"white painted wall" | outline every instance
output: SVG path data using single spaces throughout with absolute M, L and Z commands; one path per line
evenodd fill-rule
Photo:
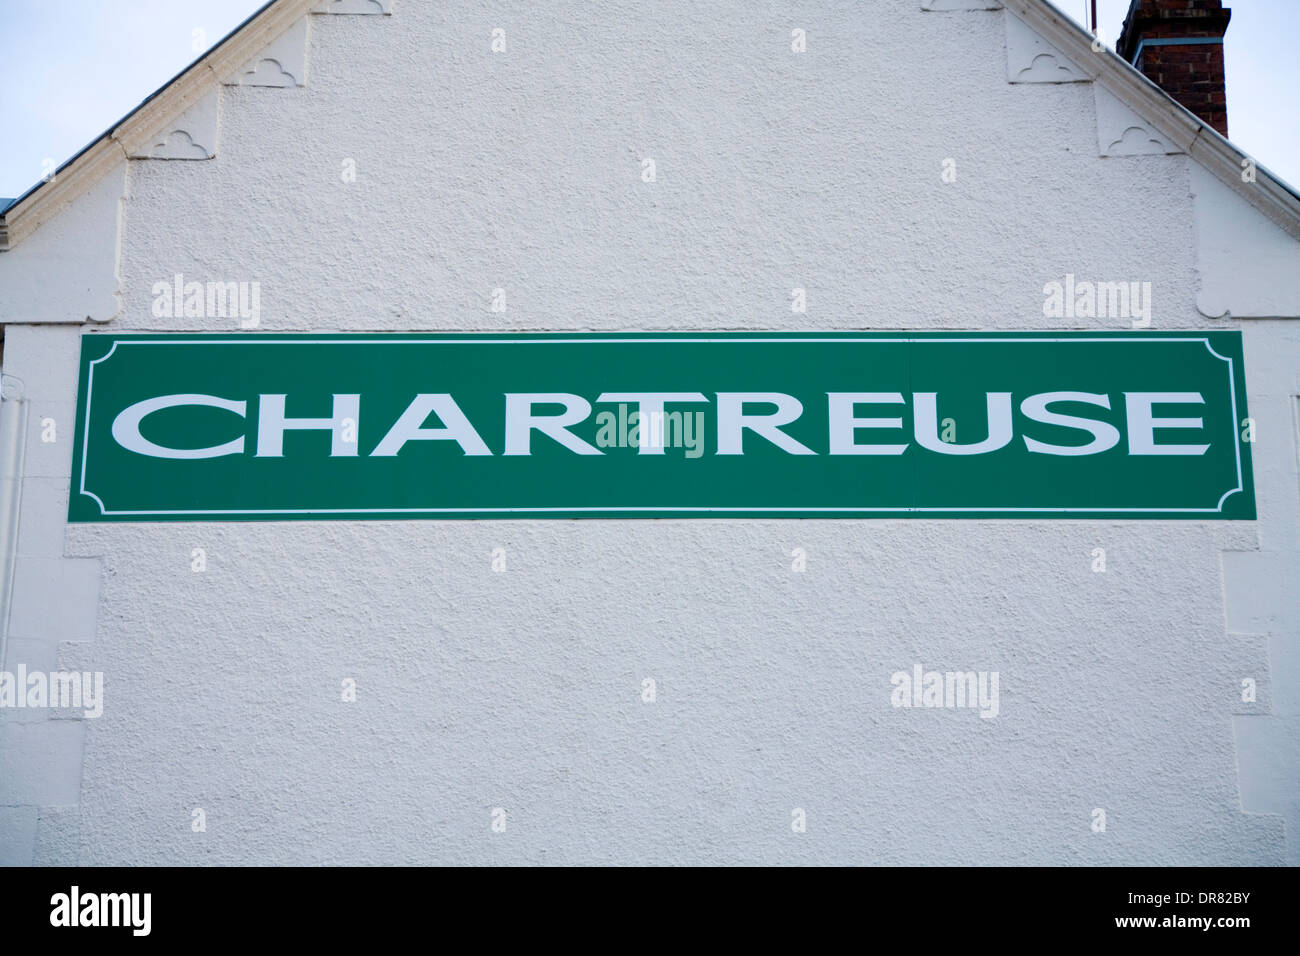
M 213 161 L 130 160 L 118 263 L 122 311 L 105 329 L 237 329 L 237 321 L 154 318 L 150 288 L 172 278 L 260 282 L 264 330 L 1057 328 L 1042 312 L 1043 284 L 1063 276 L 1153 282 L 1156 328 L 1244 328 L 1252 415 L 1259 522 L 565 521 L 65 525 L 71 428 L 52 446 L 29 435 L 6 666 L 67 661 L 105 672 L 107 703 L 98 721 L 0 713 L 0 852 L 7 861 L 49 863 L 715 862 L 1271 864 L 1300 861 L 1300 612 L 1292 585 L 1300 560 L 1296 433 L 1300 326 L 1287 321 L 1207 320 L 1197 308 L 1205 221 L 1239 226 L 1258 214 L 1228 191 L 1198 213 L 1191 159 L 1183 155 L 1105 155 L 1092 82 L 1037 83 L 1023 32 L 1005 11 L 923 12 L 917 0 L 851 5 L 704 4 L 552 3 L 533 9 L 482 1 L 393 4 L 393 16 L 311 16 L 301 86 L 221 88 L 219 144 Z M 3 372 L 20 383 L 29 421 L 73 421 L 78 326 L 8 325 Z M 1001 716 L 891 708 L 889 675 L 915 665 L 1001 673 Z M 0 268 L 0 300 L 18 288 L 37 314 L 58 288 L 21 286 Z M 72 235 L 105 227 L 99 206 L 65 214 Z M 808 314 L 789 311 L 794 286 L 808 289 Z M 1241 703 L 1241 678 L 1259 681 L 1258 702 Z M 790 52 L 793 27 L 807 29 L 808 52 Z M 339 702 L 345 677 L 357 679 L 358 702 Z M 508 313 L 488 309 L 495 287 L 507 290 Z M 807 833 L 791 832 L 791 809 L 807 811 Z M 807 549 L 807 572 L 791 572 L 793 548 Z M 1108 572 L 1092 573 L 1092 549 L 1106 549 Z M 206 550 L 207 572 L 190 571 L 191 549 Z M 507 832 L 491 832 L 494 807 L 507 809 Z M 507 53 L 489 51 L 496 27 L 506 29 Z M 657 681 L 657 702 L 641 702 L 642 679 Z M 1106 809 L 1106 833 L 1091 831 L 1093 808 Z M 941 181 L 944 159 L 956 159 L 958 182 Z M 642 159 L 655 159 L 657 182 L 641 181 Z M 491 572 L 496 547 L 506 548 L 508 571 Z M 205 809 L 207 832 L 191 831 L 193 809 Z M 1300 314 L 1294 290 L 1277 315 Z

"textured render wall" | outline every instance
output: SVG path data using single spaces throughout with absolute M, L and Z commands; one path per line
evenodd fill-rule
M 1279 863 L 1287 859 L 1287 783 L 1299 762 L 1274 705 L 1268 656 L 1287 658 L 1298 620 L 1276 563 L 1296 547 L 1296 332 L 1280 321 L 1246 327 L 1252 410 L 1267 425 L 1255 450 L 1260 523 L 684 521 L 268 523 L 75 526 L 62 538 L 63 558 L 95 569 L 93 664 L 107 675 L 105 716 L 85 724 L 79 804 L 3 816 L 37 862 L 794 862 Z M 132 162 L 123 220 L 121 329 L 237 329 L 237 321 L 154 318 L 150 287 L 173 276 L 262 283 L 262 329 L 1044 328 L 1042 285 L 1063 275 L 1154 283 L 1154 328 L 1224 327 L 1196 311 L 1197 236 L 1185 156 L 1099 157 L 1095 97 L 1089 84 L 1008 84 L 1005 12 L 922 13 L 914 0 L 857 6 L 603 3 L 597 23 L 586 4 L 396 3 L 393 17 L 313 17 L 305 87 L 222 89 L 221 143 L 213 162 Z M 891 708 L 889 675 L 913 666 L 1001 673 L 1001 714 Z M 71 403 L 76 329 L 10 329 L 5 372 L 49 377 L 50 402 Z M 1238 746 L 1254 772 L 1283 776 L 1250 794 L 1238 778 Z M 1259 702 L 1240 702 L 1241 677 L 1259 680 Z M 808 314 L 790 313 L 792 287 L 808 289 Z M 808 30 L 807 53 L 790 52 L 791 28 Z M 495 27 L 506 29 L 508 53 L 488 49 Z M 791 832 L 791 809 L 807 811 L 807 833 Z M 506 289 L 508 312 L 489 311 L 495 287 Z M 1108 572 L 1092 573 L 1092 549 L 1106 549 Z M 357 702 L 338 700 L 346 677 L 357 679 Z M 791 549 L 807 550 L 807 572 L 791 571 Z M 507 809 L 507 832 L 491 832 L 494 807 Z M 207 552 L 207 572 L 190 571 L 192 548 Z M 957 160 L 958 182 L 941 181 L 943 159 Z M 641 702 L 642 679 L 657 681 L 657 702 Z M 507 571 L 491 571 L 492 549 L 506 548 Z M 1093 808 L 1106 809 L 1106 833 L 1091 832 Z M 642 159 L 655 159 L 657 182 L 641 181 Z M 1273 610 L 1260 606 L 1260 581 L 1275 591 Z M 205 809 L 207 832 L 191 831 L 193 809 Z M 356 161 L 356 182 L 340 179 L 344 159 Z
M 127 163 L 123 162 L 20 245 L 0 255 L 0 323 L 106 322 L 121 313 L 120 280 L 117 270 L 121 223 L 121 209 Z
M 1247 323 L 1245 339 L 1252 416 L 1271 438 L 1257 448 L 1255 459 L 1259 521 L 1259 550 L 1222 554 L 1229 634 L 1263 635 L 1267 642 L 1271 688 L 1268 712 L 1236 717 L 1233 724 L 1239 759 L 1241 804 L 1248 813 L 1280 814 L 1287 822 L 1287 864 L 1300 866 L 1300 586 L 1300 480 L 1297 476 L 1297 446 L 1300 442 L 1300 327 L 1293 321 Z
M 1042 284 L 1067 272 L 1152 281 L 1166 324 L 1197 324 L 1195 302 L 1184 292 L 1196 255 L 1185 157 L 1099 160 L 1092 85 L 1008 85 L 1003 12 L 922 13 L 914 0 L 866 5 L 812 4 L 801 14 L 767 13 L 753 4 L 603 4 L 597 18 L 585 4 L 399 4 L 392 17 L 312 17 L 309 84 L 300 90 L 224 89 L 220 154 L 214 163 L 134 163 L 124 245 L 125 327 L 203 328 L 203 321 L 152 318 L 151 285 L 176 273 L 260 279 L 265 329 L 586 328 L 771 328 L 791 324 L 790 289 L 808 288 L 809 311 L 797 324 L 817 328 L 1042 326 Z M 791 27 L 808 30 L 809 52 L 791 54 Z M 944 158 L 957 159 L 958 184 L 945 185 L 939 175 Z M 489 312 L 491 290 L 506 289 L 509 313 Z M 507 30 L 508 53 L 490 53 L 490 31 Z M 1126 241 L 1117 241 L 1115 224 L 1133 222 L 1135 209 L 1145 211 Z M 657 183 L 641 182 L 642 159 L 655 159 Z M 342 182 L 341 163 L 356 160 L 357 182 Z

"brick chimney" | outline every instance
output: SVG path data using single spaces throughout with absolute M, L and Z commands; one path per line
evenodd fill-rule
M 1232 12 L 1223 7 L 1222 0 L 1133 0 L 1115 50 L 1181 104 L 1226 137 L 1228 132 L 1223 42 Z

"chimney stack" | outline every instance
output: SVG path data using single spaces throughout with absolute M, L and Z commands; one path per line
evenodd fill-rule
M 1223 7 L 1222 0 L 1133 0 L 1115 50 L 1173 98 L 1226 137 L 1228 130 L 1223 42 L 1232 12 Z

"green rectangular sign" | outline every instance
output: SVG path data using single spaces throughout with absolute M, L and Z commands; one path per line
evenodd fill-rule
M 772 332 L 738 333 L 92 334 L 82 336 L 77 435 L 68 518 L 72 521 L 249 520 L 342 518 L 821 517 L 1254 519 L 1255 509 L 1240 332 Z

